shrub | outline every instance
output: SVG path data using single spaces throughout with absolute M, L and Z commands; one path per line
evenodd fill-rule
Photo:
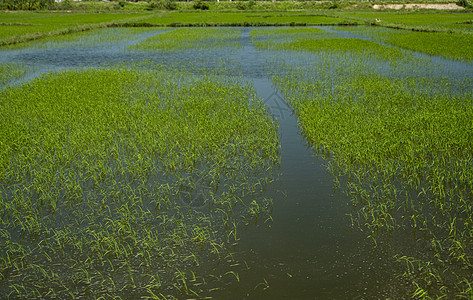
M 206 3 L 205 3 L 201 0 L 196 0 L 193 5 L 193 7 L 194 9 L 207 10 L 209 9 L 209 5 Z
M 177 3 L 171 0 L 151 0 L 146 9 L 149 10 L 159 9 L 164 10 L 176 10 L 177 8 Z
M 256 5 L 256 1 L 254 0 L 250 0 L 248 1 L 239 1 L 237 4 L 237 9 L 242 10 L 253 9 Z
M 460 0 L 455 3 L 459 6 L 461 6 L 467 8 L 473 8 L 473 3 L 468 0 Z

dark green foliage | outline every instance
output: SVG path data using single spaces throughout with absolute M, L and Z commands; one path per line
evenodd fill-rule
M 237 8 L 240 10 L 249 10 L 253 9 L 256 5 L 256 1 L 252 0 L 248 0 L 250 1 L 239 1 L 237 5 Z
M 171 0 L 151 0 L 147 9 L 148 10 L 152 10 L 156 9 L 163 10 L 176 10 L 178 7 L 176 2 Z
M 333 3 L 327 8 L 331 9 L 335 9 L 340 8 L 339 4 L 335 1 L 331 2 Z
M 203 10 L 207 10 L 209 9 L 209 5 L 201 0 L 196 0 L 193 5 L 193 8 L 196 9 Z
M 4 0 L 0 2 L 0 9 L 3 10 L 31 10 L 46 9 L 50 8 L 54 6 L 54 0 L 21 0 L 23 1 L 17 0 Z
M 456 2 L 457 5 L 467 8 L 473 8 L 473 4 L 468 0 L 460 0 Z

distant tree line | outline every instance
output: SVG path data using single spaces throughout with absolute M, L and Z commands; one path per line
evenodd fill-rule
M 0 10 L 32 10 L 49 9 L 53 9 L 58 8 L 54 0 L 0 0 Z M 188 2 L 194 0 L 144 0 L 150 3 L 149 8 L 152 9 L 163 9 L 172 10 L 177 9 L 177 2 Z M 194 8 L 197 9 L 208 9 L 208 5 L 201 0 L 195 0 L 196 4 Z M 123 7 L 126 2 L 133 2 L 144 1 L 142 0 L 110 0 L 116 2 Z M 62 0 L 62 2 L 68 2 L 71 0 Z
M 235 2 L 235 8 L 240 9 L 251 9 L 257 6 L 257 2 L 276 2 L 277 0 L 207 0 L 105 0 L 113 3 L 111 7 L 114 9 L 120 9 L 126 6 L 127 2 L 139 2 L 144 1 L 148 2 L 148 6 L 144 9 L 153 10 L 157 9 L 164 10 L 177 10 L 179 2 L 192 2 L 192 8 L 199 10 L 205 10 L 210 9 L 209 2 L 217 2 L 221 1 L 226 2 Z M 43 10 L 48 9 L 52 10 L 59 9 L 71 9 L 78 8 L 82 5 L 78 4 L 72 5 L 72 0 L 57 0 L 62 3 L 56 3 L 55 0 L 0 0 L 0 10 Z M 471 0 L 457 0 L 460 5 L 467 7 L 471 6 Z M 332 6 L 328 8 L 338 8 L 338 0 L 331 0 Z M 313 0 L 298 0 L 298 2 L 314 2 Z M 99 2 L 102 0 L 93 0 L 91 2 Z M 320 0 L 314 0 L 316 2 L 320 2 Z M 87 9 L 87 6 L 83 5 L 82 6 Z M 83 2 L 88 2 L 87 0 Z
M 3 10 L 30 10 L 47 9 L 51 8 L 55 4 L 54 0 L 0 0 L 0 9 Z

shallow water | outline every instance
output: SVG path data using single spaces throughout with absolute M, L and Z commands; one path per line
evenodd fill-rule
M 368 296 L 381 297 L 390 284 L 380 278 L 388 278 L 390 267 L 383 253 L 373 252 L 369 243 L 360 232 L 350 230 L 349 221 L 346 214 L 350 212 L 345 196 L 334 190 L 332 179 L 324 166 L 325 160 L 315 156 L 304 140 L 297 125 L 297 119 L 288 111 L 283 99 L 267 79 L 253 79 L 259 96 L 268 102 L 281 127 L 281 167 L 278 181 L 270 187 L 268 194 L 274 198 L 274 206 L 272 216 L 274 220 L 270 228 L 262 226 L 248 229 L 241 237 L 240 250 L 253 269 L 249 272 L 255 281 L 262 276 L 269 282 L 270 286 L 266 293 L 257 295 L 259 299 L 349 298 L 359 296 L 364 297 Z M 229 294 L 235 299 L 241 299 L 245 294 Z
M 280 125 L 281 164 L 276 181 L 267 187 L 266 196 L 273 198 L 272 222 L 260 222 L 255 225 L 250 225 L 240 230 L 240 240 L 235 252 L 239 259 L 248 263 L 248 270 L 240 272 L 241 280 L 238 285 L 232 285 L 213 294 L 214 298 L 237 299 L 251 298 L 264 299 L 338 299 L 403 297 L 402 284 L 394 277 L 392 256 L 388 246 L 375 248 L 363 232 L 352 230 L 350 224 L 348 198 L 334 188 L 333 179 L 325 168 L 327 161 L 320 157 L 308 146 L 298 127 L 297 120 L 280 92 L 274 88 L 268 75 L 268 70 L 277 70 L 277 64 L 270 65 L 274 58 L 294 66 L 311 67 L 314 62 L 323 59 L 336 59 L 337 55 L 321 58 L 317 54 L 262 50 L 255 48 L 252 43 L 249 28 L 242 28 L 239 41 L 242 47 L 234 49 L 194 49 L 164 53 L 128 50 L 129 46 L 164 31 L 137 31 L 129 40 L 110 42 L 104 41 L 93 47 L 77 47 L 76 43 L 62 45 L 41 43 L 34 47 L 11 50 L 0 50 L 0 63 L 12 61 L 34 66 L 35 72 L 13 83 L 23 82 L 51 71 L 137 63 L 148 61 L 159 64 L 193 70 L 197 73 L 202 71 L 225 68 L 225 75 L 241 77 L 254 86 L 258 95 L 265 103 Z M 473 75 L 472 65 L 413 53 L 413 59 L 430 59 L 433 64 L 417 69 L 405 67 L 394 70 L 385 64 L 370 63 L 372 67 L 384 75 L 396 76 L 400 74 L 422 76 L 450 76 L 455 79 Z M 341 30 L 330 28 L 329 32 L 344 35 Z M 107 29 L 106 34 L 112 34 L 120 29 Z

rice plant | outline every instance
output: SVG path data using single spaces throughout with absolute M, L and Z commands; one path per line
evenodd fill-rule
M 13 297 L 91 297 L 99 294 L 105 297 L 171 297 L 211 295 L 204 282 L 214 272 L 227 273 L 225 258 L 228 252 L 229 232 L 236 234 L 236 225 L 254 201 L 263 203 L 260 187 L 271 181 L 273 168 L 279 164 L 277 129 L 260 99 L 256 98 L 251 88 L 236 79 L 217 78 L 210 76 L 198 77 L 179 71 L 168 71 L 156 66 L 151 69 L 135 69 L 131 67 L 50 73 L 24 84 L 7 88 L 0 92 L 0 114 L 3 121 L 0 126 L 0 170 L 1 294 Z
M 230 29 L 206 28 L 183 28 L 176 30 L 170 31 L 163 34 L 151 37 L 136 45 L 131 46 L 130 49 L 135 49 L 153 51 L 165 51 L 167 52 L 190 48 L 195 49 L 222 47 L 236 48 L 240 47 L 239 38 L 241 34 L 239 30 Z
M 34 66 L 28 66 L 22 63 L 19 63 L 12 62 L 8 63 L 0 63 L 0 88 L 22 78 L 30 73 L 34 70 Z
M 394 77 L 392 73 L 403 71 L 393 67 L 391 71 L 382 75 L 375 69 L 335 66 L 352 57 L 339 55 L 340 60 L 315 60 L 307 67 L 292 67 L 284 63 L 280 66 L 286 71 L 274 73 L 273 80 L 290 102 L 298 117 L 302 131 L 317 152 L 329 157 L 327 168 L 343 185 L 353 204 L 353 218 L 374 240 L 381 239 L 388 234 L 392 236 L 404 236 L 412 234 L 419 245 L 409 248 L 399 245 L 390 245 L 397 251 L 399 262 L 410 261 L 407 265 L 410 269 L 404 274 L 413 285 L 412 295 L 416 297 L 467 297 L 472 278 L 472 205 L 472 154 L 473 128 L 470 120 L 473 116 L 473 83 L 470 78 L 422 77 L 419 73 L 414 77 L 405 76 Z M 379 59 L 375 55 L 361 60 Z

